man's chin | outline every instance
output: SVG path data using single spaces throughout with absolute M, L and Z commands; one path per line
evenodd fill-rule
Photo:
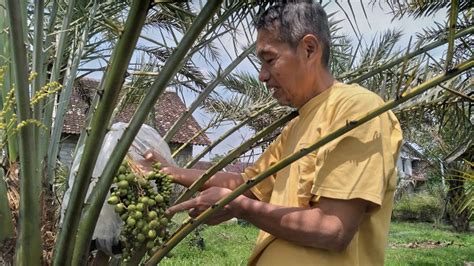
M 276 98 L 276 99 L 279 104 L 279 105 L 284 106 L 293 107 L 291 103 L 288 101 L 284 101 L 286 100 Z

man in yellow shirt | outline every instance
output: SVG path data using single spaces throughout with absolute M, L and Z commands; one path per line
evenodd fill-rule
M 216 224 L 233 217 L 247 220 L 261 229 L 254 251 L 249 261 L 250 265 L 382 265 L 387 238 L 396 179 L 396 164 L 402 137 L 399 124 L 393 113 L 387 112 L 342 136 L 283 169 L 233 201 L 210 220 L 209 224 Z M 276 5 L 265 11 L 258 21 L 257 54 L 262 63 L 259 79 L 273 90 L 273 96 L 282 104 L 298 108 L 299 116 L 290 122 L 252 167 L 247 168 L 243 174 L 220 172 L 211 178 L 197 197 L 169 208 L 169 214 L 188 209 L 191 216 L 196 216 L 240 185 L 286 156 L 308 146 L 321 137 L 341 127 L 346 123 L 382 105 L 383 101 L 375 94 L 355 84 L 348 85 L 337 82 L 328 70 L 330 38 L 327 17 L 321 6 L 313 1 L 296 1 L 292 3 Z M 189 187 L 203 171 L 167 166 L 164 170 L 174 176 L 176 182 Z M 160 160 L 156 153 L 147 155 L 151 159 Z

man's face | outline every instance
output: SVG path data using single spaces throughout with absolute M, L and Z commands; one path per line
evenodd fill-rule
M 261 69 L 259 75 L 259 80 L 265 83 L 268 89 L 273 92 L 273 97 L 282 105 L 286 105 L 298 108 L 302 106 L 306 101 L 304 93 L 307 91 L 308 83 L 307 66 L 304 53 L 299 46 L 295 49 L 290 47 L 290 45 L 278 39 L 277 32 L 264 29 L 258 31 L 256 51 L 261 61 Z

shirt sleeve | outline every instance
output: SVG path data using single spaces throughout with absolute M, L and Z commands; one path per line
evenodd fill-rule
M 311 192 L 314 196 L 312 202 L 316 201 L 321 197 L 341 199 L 353 199 L 358 198 L 366 200 L 380 206 L 386 190 L 387 184 L 395 166 L 391 144 L 392 124 L 388 114 L 382 114 L 323 146 L 317 151 L 315 166 L 315 176 Z M 352 96 L 336 107 L 334 118 L 327 129 L 326 134 L 331 132 L 343 126 L 352 120 L 356 119 L 383 104 L 382 100 L 373 93 L 365 93 Z
M 282 153 L 282 142 L 286 137 L 288 130 L 290 126 L 291 122 L 282 130 L 282 132 L 268 147 L 259 158 L 253 165 L 246 168 L 242 174 L 242 178 L 246 181 L 256 176 L 270 167 L 276 163 L 281 159 Z M 265 202 L 269 202 L 273 189 L 276 176 L 275 174 L 266 178 L 251 189 L 252 193 L 261 201 Z

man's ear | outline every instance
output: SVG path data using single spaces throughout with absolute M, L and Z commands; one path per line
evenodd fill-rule
M 321 44 L 319 40 L 315 35 L 311 34 L 306 34 L 301 40 L 302 44 L 305 54 L 308 59 L 321 59 L 322 57 L 322 49 Z

